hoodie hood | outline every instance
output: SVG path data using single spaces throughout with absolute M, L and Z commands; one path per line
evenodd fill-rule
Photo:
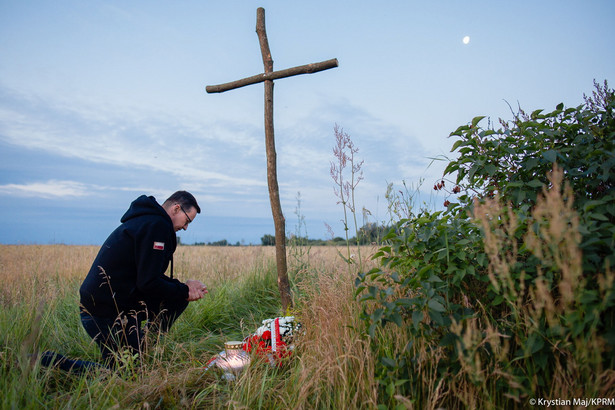
M 142 195 L 132 202 L 129 208 L 121 219 L 122 223 L 129 221 L 131 219 L 147 215 L 155 215 L 164 217 L 169 223 L 172 229 L 172 222 L 169 216 L 162 206 L 158 204 L 155 198 L 151 196 Z

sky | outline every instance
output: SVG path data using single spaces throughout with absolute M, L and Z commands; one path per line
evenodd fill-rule
M 343 235 L 343 210 L 336 197 L 330 172 L 337 123 L 351 138 L 363 163 L 363 179 L 357 184 L 355 202 L 361 226 L 363 208 L 369 210 L 367 222 L 390 223 L 385 194 L 389 183 L 396 189 L 416 190 L 416 201 L 438 209 L 443 201 L 432 189 L 452 154 L 450 133 L 482 114 L 493 121 L 512 118 L 515 108 L 553 110 L 558 103 L 577 107 L 593 89 L 593 81 L 615 83 L 615 2 L 610 0 L 428 1 L 238 1 L 0 0 L 0 244 L 102 244 L 133 200 L 142 194 L 153 195 L 161 203 L 174 191 L 182 189 L 193 192 L 203 210 L 188 230 L 179 234 L 183 243 L 226 241 L 260 245 L 261 236 L 274 233 L 266 176 L 263 83 L 217 94 L 206 94 L 205 86 L 229 82 L 264 72 L 256 30 L 256 8 L 265 7 L 267 35 L 276 70 L 337 58 L 339 68 L 274 81 L 274 122 L 280 196 L 288 233 L 306 234 L 311 238 L 326 238 Z

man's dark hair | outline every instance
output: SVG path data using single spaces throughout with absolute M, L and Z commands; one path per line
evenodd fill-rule
M 174 193 L 165 201 L 163 205 L 171 205 L 176 203 L 183 207 L 184 209 L 188 210 L 193 207 L 196 209 L 197 213 L 202 212 L 194 196 L 190 193 L 186 191 L 178 191 Z

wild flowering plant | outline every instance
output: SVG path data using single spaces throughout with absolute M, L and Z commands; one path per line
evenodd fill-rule
M 357 248 L 357 258 L 360 270 L 362 267 L 362 263 L 360 247 L 360 230 L 357 221 L 356 213 L 355 190 L 358 185 L 363 178 L 363 173 L 362 168 L 364 161 L 355 159 L 355 156 L 359 151 L 350 137 L 343 129 L 336 124 L 334 128 L 336 143 L 333 149 L 335 160 L 331 161 L 330 174 L 335 184 L 334 192 L 338 200 L 337 204 L 342 204 L 343 208 L 344 216 L 343 220 L 347 250 L 346 261 L 350 264 L 354 262 L 350 248 L 349 225 L 350 213 L 354 224 L 355 236 Z

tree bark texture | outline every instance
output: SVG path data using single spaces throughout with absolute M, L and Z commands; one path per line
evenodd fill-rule
M 220 93 L 226 91 L 269 80 L 274 80 L 302 74 L 309 74 L 337 67 L 338 63 L 338 59 L 331 59 L 317 63 L 313 63 L 273 72 L 267 72 L 242 79 L 222 84 L 205 86 L 207 93 Z
M 285 221 L 280 202 L 279 189 L 277 178 L 277 159 L 275 147 L 273 116 L 273 80 L 269 79 L 264 82 L 265 91 L 264 96 L 264 113 L 268 186 L 271 206 L 275 228 L 276 261 L 278 277 L 278 287 L 280 294 L 283 311 L 286 313 L 292 306 L 292 301 L 289 281 L 287 273 L 285 230 Z M 256 30 L 259 40 L 265 73 L 273 73 L 273 63 L 266 33 L 265 24 L 265 14 L 263 8 L 258 8 Z

